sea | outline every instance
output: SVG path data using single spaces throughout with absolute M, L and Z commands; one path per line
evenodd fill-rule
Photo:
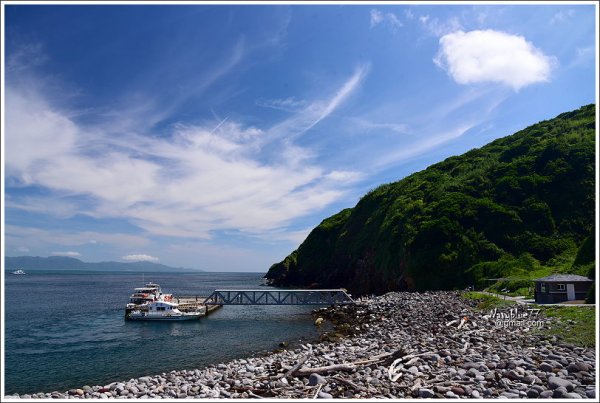
M 176 295 L 194 295 L 207 296 L 215 289 L 239 288 L 270 289 L 263 284 L 262 273 L 214 273 L 196 272 L 174 273 L 130 273 L 27 270 L 27 275 L 12 275 L 6 272 L 4 285 L 5 367 L 5 394 L 62 391 L 87 385 L 93 386 L 176 370 L 201 368 L 208 365 L 261 354 L 277 349 L 283 341 L 291 347 L 316 340 L 324 330 L 314 326 L 311 312 L 315 306 L 226 306 L 197 321 L 171 322 L 155 322 L 125 321 L 124 316 L 125 306 L 134 288 L 139 287 L 150 281 L 160 284 L 164 292 Z

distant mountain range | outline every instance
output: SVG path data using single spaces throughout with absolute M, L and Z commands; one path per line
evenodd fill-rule
M 5 268 L 8 270 L 20 269 L 27 270 L 70 270 L 107 271 L 115 271 L 124 272 L 128 271 L 135 272 L 163 272 L 186 271 L 203 271 L 201 270 L 177 267 L 178 268 L 156 263 L 139 261 L 126 263 L 113 261 L 92 263 L 82 261 L 76 258 L 57 256 L 46 257 L 28 256 L 21 256 L 17 257 L 5 257 Z

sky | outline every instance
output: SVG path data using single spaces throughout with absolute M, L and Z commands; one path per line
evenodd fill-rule
M 144 5 L 28 5 L 3 3 L 4 31 L 3 107 L 4 255 L 68 256 L 87 261 L 146 261 L 210 271 L 264 271 L 298 247 L 314 226 L 341 209 L 354 206 L 362 195 L 384 183 L 393 182 L 453 155 L 458 155 L 546 119 L 596 101 L 597 76 L 596 7 L 590 4 L 456 4 L 234 5 L 230 4 Z

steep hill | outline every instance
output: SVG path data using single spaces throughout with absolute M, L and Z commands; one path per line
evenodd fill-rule
M 540 123 L 459 156 L 452 157 L 396 182 L 381 186 L 364 196 L 354 208 L 344 210 L 322 221 L 299 247 L 281 262 L 272 265 L 265 277 L 276 285 L 326 287 L 345 287 L 355 294 L 378 293 L 402 289 L 449 289 L 468 286 L 491 276 L 511 275 L 515 271 L 532 270 L 561 259 L 568 259 L 571 267 L 579 246 L 594 230 L 595 193 L 594 186 L 595 158 L 595 105 L 589 105 Z

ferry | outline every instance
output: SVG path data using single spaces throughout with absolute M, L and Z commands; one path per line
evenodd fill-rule
M 187 302 L 183 303 L 179 303 L 179 299 L 175 302 L 172 294 L 163 293 L 160 285 L 153 283 L 148 283 L 143 287 L 135 288 L 126 307 L 125 318 L 131 320 L 175 321 L 180 320 L 191 320 L 198 319 L 206 314 L 206 308 L 197 303 L 193 303 Z
M 18 270 L 12 272 L 12 274 L 17 275 L 25 275 L 26 273 L 22 269 L 18 269 Z

